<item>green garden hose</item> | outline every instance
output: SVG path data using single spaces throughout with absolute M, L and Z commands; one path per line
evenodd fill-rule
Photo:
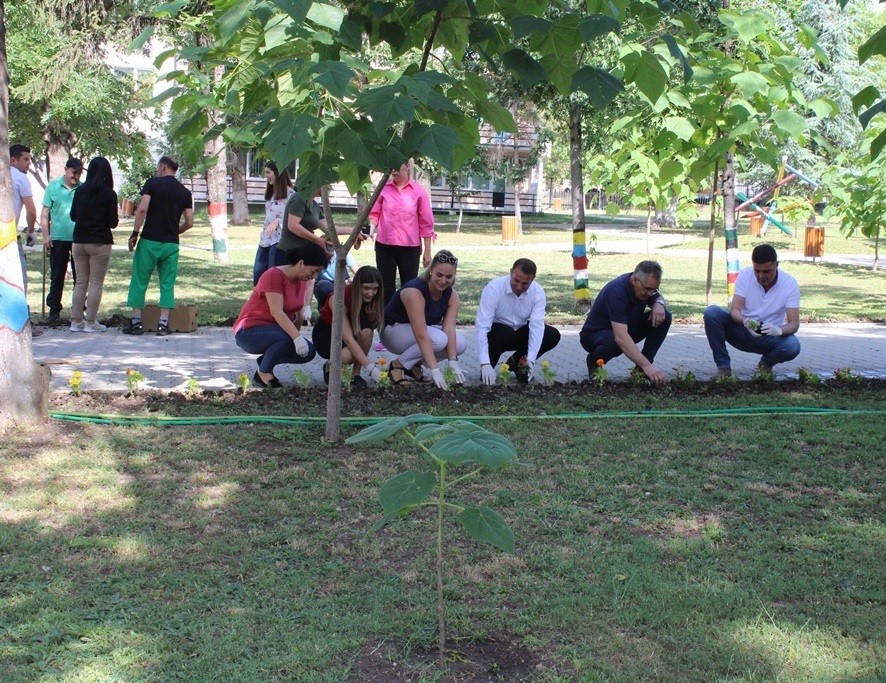
M 434 416 L 425 420 L 431 421 L 467 420 L 477 422 L 515 420 L 580 420 L 626 418 L 688 418 L 760 416 L 769 415 L 886 415 L 886 409 L 873 410 L 776 406 L 754 407 L 702 410 L 659 410 L 523 415 L 498 415 Z M 200 417 L 150 417 L 121 415 L 50 412 L 50 417 L 59 420 L 98 424 L 157 426 L 197 426 L 243 424 L 283 424 L 293 426 L 325 425 L 326 417 L 307 417 L 260 415 L 243 415 Z M 398 416 L 378 416 L 374 417 L 341 417 L 341 423 L 348 425 L 372 425 Z

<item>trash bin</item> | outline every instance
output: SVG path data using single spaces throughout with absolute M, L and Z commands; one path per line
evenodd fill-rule
M 819 258 L 823 257 L 825 236 L 823 227 L 807 226 L 805 234 L 805 249 L 804 253 L 806 257 Z
M 553 209 L 554 211 L 558 211 L 562 210 L 562 198 L 558 197 L 553 199 Z
M 761 235 L 762 230 L 765 219 L 761 214 L 756 214 L 751 216 L 750 221 L 750 235 L 756 237 Z
M 518 229 L 516 216 L 502 216 L 502 241 L 507 242 L 515 242 L 517 239 Z

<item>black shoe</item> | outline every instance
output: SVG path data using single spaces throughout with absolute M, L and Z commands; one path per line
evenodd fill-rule
M 158 336 L 169 336 L 170 332 L 168 324 L 162 323 L 158 323 L 156 334 Z
M 272 377 L 272 379 L 266 382 L 262 379 L 258 371 L 256 371 L 253 377 L 253 382 L 258 386 L 264 388 L 282 388 L 282 385 L 276 377 Z
M 323 379 L 327 386 L 329 385 L 329 375 L 330 377 L 329 368 L 329 362 L 327 361 L 323 366 L 322 370 L 323 374 Z
M 45 323 L 51 325 L 60 322 L 60 311 L 51 311 L 50 312 L 45 321 Z
M 351 383 L 351 389 L 362 389 L 368 386 L 366 381 L 361 375 L 357 375 L 352 378 Z
M 144 330 L 142 325 L 140 321 L 136 322 L 130 319 L 130 322 L 125 325 L 120 329 L 123 334 L 138 336 L 143 334 Z
M 522 365 L 516 357 L 513 355 L 506 361 L 509 366 L 510 370 L 514 372 L 517 382 L 521 384 L 528 384 L 529 380 L 529 372 L 528 365 Z

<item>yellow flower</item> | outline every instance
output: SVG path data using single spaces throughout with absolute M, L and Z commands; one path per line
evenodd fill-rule
M 388 378 L 389 377 L 389 373 L 386 371 L 381 371 L 379 377 L 381 378 L 380 379 L 384 380 Z
M 505 374 L 509 372 L 510 371 L 510 367 L 507 363 L 503 363 L 500 367 L 499 373 L 501 374 Z
M 550 361 L 546 360 L 543 360 L 541 366 L 542 368 L 547 369 L 551 366 Z

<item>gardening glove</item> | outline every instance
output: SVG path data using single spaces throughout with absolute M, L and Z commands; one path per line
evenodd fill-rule
M 377 383 L 380 380 L 382 371 L 380 367 L 374 364 L 369 370 L 369 375 L 371 379 Z
M 309 355 L 310 349 L 308 341 L 301 335 L 293 338 L 293 340 L 295 351 L 297 355 L 303 357 Z
M 754 322 L 752 318 L 748 318 L 744 320 L 744 325 L 749 332 L 754 336 L 761 336 L 760 332 L 756 330 L 749 326 L 749 323 Z
M 496 385 L 496 373 L 494 369 L 491 364 L 482 364 L 481 367 L 481 377 L 484 384 L 489 385 Z
M 529 362 L 529 382 L 538 382 L 542 381 L 541 363 L 536 361 L 537 362 Z
M 443 376 L 442 371 L 439 367 L 431 369 L 431 376 L 433 381 L 438 388 L 444 390 L 448 390 L 448 385 L 445 380 Z
M 455 384 L 465 384 L 466 380 L 466 377 L 464 373 L 461 369 L 457 361 L 458 360 L 449 360 L 449 366 L 454 373 L 455 377 Z
M 310 304 L 307 304 L 302 310 L 302 320 L 304 325 L 310 325 L 311 323 L 312 310 Z
M 782 336 L 782 328 L 771 323 L 767 323 L 762 325 L 760 332 L 765 335 L 774 336 Z

